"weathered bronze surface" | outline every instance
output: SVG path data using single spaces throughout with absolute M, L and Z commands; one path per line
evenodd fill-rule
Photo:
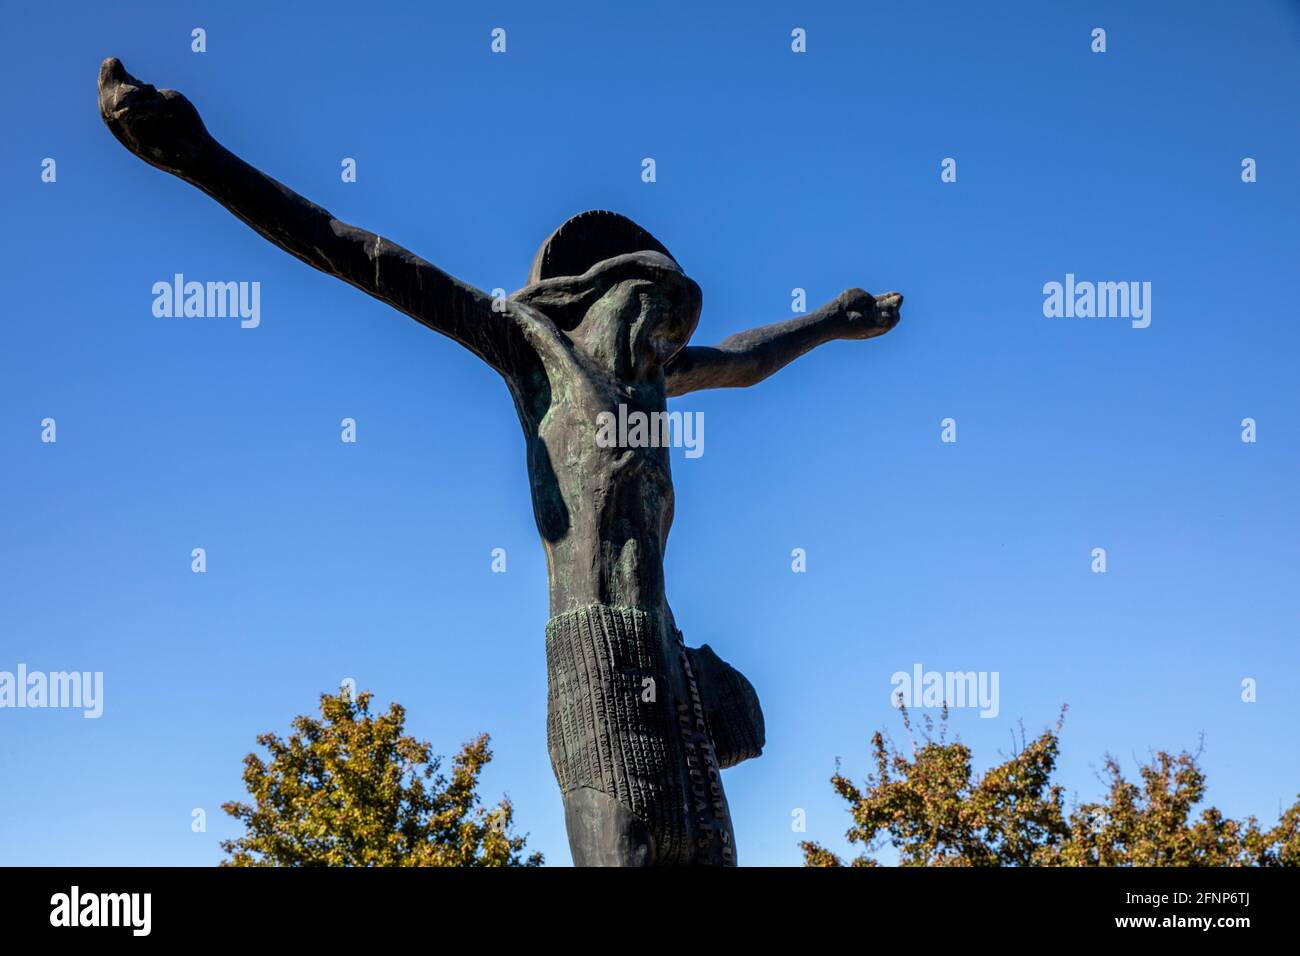
M 539 249 L 525 286 L 501 303 L 376 234 L 346 224 L 230 153 L 211 136 L 185 96 L 137 81 L 112 57 L 99 70 L 99 106 L 106 125 L 128 151 L 206 192 L 266 239 L 317 269 L 340 278 L 463 345 L 499 372 L 512 396 L 524 431 L 535 516 L 547 557 L 551 619 L 546 628 L 549 750 L 561 791 L 575 865 L 735 865 L 735 840 L 719 770 L 762 752 L 763 717 L 750 683 L 708 648 L 685 648 L 664 593 L 663 558 L 674 510 L 668 447 L 606 447 L 596 440 L 600 413 L 664 412 L 667 398 L 702 389 L 753 385 L 816 346 L 836 339 L 868 339 L 897 325 L 902 296 L 849 289 L 818 310 L 729 337 L 713 348 L 687 345 L 700 317 L 701 293 L 659 241 L 627 218 L 603 210 L 583 213 L 565 222 Z

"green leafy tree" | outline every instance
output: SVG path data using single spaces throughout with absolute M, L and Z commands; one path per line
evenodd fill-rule
M 901 866 L 1300 866 L 1300 800 L 1284 811 L 1275 827 L 1263 829 L 1254 816 L 1234 821 L 1210 806 L 1193 815 L 1205 797 L 1205 775 L 1196 762 L 1199 754 L 1158 752 L 1139 766 L 1139 783 L 1126 780 L 1116 759 L 1107 755 L 1102 779 L 1109 787 L 1104 801 L 1079 804 L 1067 813 L 1062 786 L 1052 782 L 1059 750 L 1059 736 L 1064 716 L 1032 742 L 1021 738 L 1017 753 L 980 776 L 973 774 L 970 749 L 957 741 L 946 741 L 947 713 L 945 708 L 938 740 L 928 715 L 909 756 L 901 752 L 878 730 L 871 739 L 874 768 L 862 790 L 837 770 L 830 783 L 848 803 L 853 823 L 846 838 L 866 850 L 849 864 L 874 867 L 879 862 L 872 855 L 887 840 L 896 848 Z M 815 842 L 801 843 L 806 866 L 844 866 L 845 862 Z M 911 718 L 903 709 L 904 729 L 913 733 Z
M 523 858 L 525 837 L 512 835 L 513 809 L 507 798 L 491 809 L 482 808 L 476 791 L 480 773 L 492 757 L 486 733 L 465 745 L 454 759 L 450 780 L 438 772 L 442 758 L 432 756 L 431 745 L 404 734 L 405 709 L 394 702 L 386 714 L 370 715 L 370 692 L 362 692 L 354 699 L 346 693 L 321 696 L 321 719 L 301 715 L 292 722 L 294 732 L 287 741 L 269 733 L 256 738 L 269 753 L 269 763 L 253 753 L 245 757 L 243 779 L 254 803 L 227 802 L 222 810 L 244 823 L 246 835 L 220 844 L 229 857 L 222 866 L 537 866 L 543 862 L 539 853 Z

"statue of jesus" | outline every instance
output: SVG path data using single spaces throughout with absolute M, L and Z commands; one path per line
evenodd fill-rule
M 736 865 L 735 837 L 719 771 L 761 753 L 765 731 L 757 698 L 749 682 L 708 648 L 686 648 L 665 596 L 663 559 L 675 507 L 668 448 L 658 442 L 629 447 L 596 440 L 601 415 L 664 413 L 667 398 L 703 389 L 752 386 L 818 345 L 839 339 L 869 339 L 886 333 L 899 322 L 900 294 L 873 296 L 855 287 L 813 312 L 737 334 L 712 347 L 688 346 L 701 312 L 701 291 L 658 240 L 624 216 L 602 211 L 585 212 L 566 221 L 539 248 L 524 288 L 501 300 L 473 288 L 383 237 L 346 224 L 229 152 L 209 134 L 194 107 L 182 94 L 139 82 L 111 57 L 99 69 L 99 108 L 110 131 L 132 154 L 204 191 L 270 242 L 322 272 L 335 276 L 456 341 L 496 370 L 510 391 L 523 429 L 534 512 L 547 559 L 550 619 L 546 626 L 548 750 L 561 793 L 574 864 L 611 866 Z

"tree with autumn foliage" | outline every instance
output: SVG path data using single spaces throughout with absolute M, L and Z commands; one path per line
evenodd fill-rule
M 431 745 L 404 734 L 405 709 L 393 702 L 386 714 L 370 715 L 371 693 L 321 695 L 321 719 L 301 715 L 292 722 L 294 732 L 286 742 L 271 732 L 256 739 L 269 753 L 269 764 L 255 753 L 245 757 L 243 779 L 254 803 L 225 802 L 222 810 L 244 823 L 246 835 L 220 844 L 229 857 L 222 866 L 428 866 L 451 867 L 536 866 L 543 862 L 538 852 L 523 858 L 525 837 L 512 835 L 513 809 L 507 798 L 490 810 L 481 807 L 477 789 L 480 773 L 492 757 L 486 733 L 464 745 L 454 760 L 450 780 L 438 772 L 442 758 L 432 756 Z
M 1254 816 L 1234 821 L 1210 806 L 1193 815 L 1205 797 L 1205 775 L 1196 762 L 1199 754 L 1158 751 L 1138 767 L 1138 782 L 1126 779 L 1116 758 L 1106 756 L 1102 779 L 1108 790 L 1104 800 L 1076 805 L 1067 813 L 1062 786 L 1052 782 L 1059 750 L 1059 735 L 1064 717 L 1030 743 L 1021 738 L 1018 753 L 982 775 L 973 775 L 970 749 L 958 741 L 946 742 L 946 708 L 937 741 L 928 715 L 909 755 L 902 753 L 878 730 L 871 739 L 875 769 L 862 790 L 837 770 L 831 781 L 836 792 L 847 801 L 853 822 L 846 838 L 866 851 L 851 861 L 852 866 L 878 866 L 872 854 L 888 839 L 903 866 L 1300 866 L 1300 799 L 1282 813 L 1276 826 L 1263 828 Z M 815 842 L 801 843 L 806 866 L 842 866 L 846 863 Z M 914 729 L 906 709 L 902 721 L 910 735 Z

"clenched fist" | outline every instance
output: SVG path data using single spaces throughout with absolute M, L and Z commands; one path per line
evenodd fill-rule
M 116 138 L 129 150 L 152 164 L 171 172 L 181 173 L 192 166 L 209 137 L 197 111 L 183 95 L 173 90 L 159 90 L 130 76 L 117 58 L 110 57 L 102 63 L 99 74 L 99 108 L 104 121 Z
M 836 302 L 845 326 L 844 338 L 855 339 L 865 339 L 885 334 L 898 324 L 900 316 L 899 310 L 904 296 L 894 291 L 875 297 L 861 289 L 849 289 L 839 295 Z

